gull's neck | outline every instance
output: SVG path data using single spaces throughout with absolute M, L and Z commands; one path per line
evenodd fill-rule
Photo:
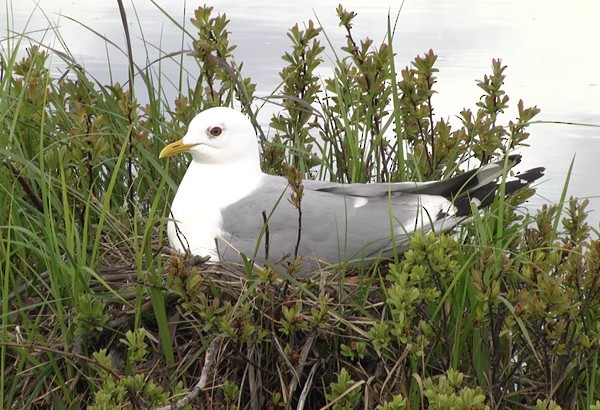
M 257 162 L 242 161 L 230 162 L 225 164 L 219 163 L 201 163 L 196 161 L 192 161 L 179 187 L 178 192 L 187 192 L 196 197 L 202 195 L 208 201 L 220 208 L 236 201 L 245 196 L 257 187 L 263 174 Z M 198 206 L 197 202 L 194 206 Z

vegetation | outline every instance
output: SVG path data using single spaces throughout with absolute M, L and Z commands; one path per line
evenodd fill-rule
M 175 255 L 167 250 L 164 229 L 171 197 L 187 165 L 186 157 L 160 163 L 157 158 L 165 137 L 177 138 L 197 111 L 216 105 L 238 105 L 255 120 L 254 85 L 234 60 L 225 15 L 200 6 L 191 21 L 197 32 L 191 53 L 170 53 L 165 57 L 197 60 L 198 75 L 173 103 L 165 101 L 160 70 L 140 69 L 132 63 L 129 84 L 99 84 L 70 55 L 22 43 L 24 38 L 8 36 L 1 53 L 0 142 L 0 272 L 2 308 L 0 334 L 0 403 L 2 408 L 237 408 L 241 409 L 312 408 L 355 409 L 600 408 L 600 241 L 585 221 L 587 201 L 565 200 L 530 217 L 518 208 L 533 190 L 497 201 L 487 212 L 451 235 L 415 234 L 406 253 L 363 270 L 340 267 L 322 272 L 309 280 L 297 280 L 292 265 L 284 282 L 269 270 L 229 264 L 209 265 L 203 258 Z M 499 118 L 511 101 L 502 89 L 506 67 L 493 60 L 490 74 L 477 83 L 483 93 L 474 110 L 464 109 L 459 115 L 462 125 L 457 130 L 433 114 L 436 54 L 429 50 L 401 71 L 395 68 L 392 23 L 385 43 L 356 39 L 351 26 L 356 15 L 340 6 L 337 10 L 348 43 L 336 56 L 332 76 L 321 80 L 314 72 L 323 61 L 323 31 L 312 23 L 290 28 L 291 49 L 282 56 L 287 64 L 272 100 L 281 103 L 281 111 L 271 119 L 272 135 L 267 135 L 256 122 L 266 171 L 288 176 L 301 209 L 301 176 L 352 182 L 442 179 L 497 158 L 526 143 L 528 124 L 540 110 L 518 101 L 518 117 L 504 125 Z M 49 52 L 62 59 L 69 74 L 56 79 L 48 69 Z M 140 105 L 131 91 L 135 81 L 146 84 L 149 103 Z M 27 56 L 17 59 L 25 46 Z

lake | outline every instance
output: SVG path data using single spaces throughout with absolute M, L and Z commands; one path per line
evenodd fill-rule
M 342 3 L 345 7 L 358 13 L 355 23 L 356 38 L 372 37 L 376 45 L 385 38 L 388 14 L 394 19 L 399 15 L 393 46 L 397 54 L 396 66 L 401 69 L 417 55 L 432 48 L 438 55 L 438 93 L 433 100 L 436 113 L 457 125 L 455 115 L 464 107 L 473 108 L 481 92 L 474 82 L 490 72 L 491 59 L 499 57 L 508 68 L 505 89 L 515 105 L 520 98 L 528 105 L 537 105 L 542 111 L 537 119 L 548 123 L 531 125 L 530 148 L 520 150 L 524 157 L 520 170 L 541 165 L 547 168 L 546 174 L 529 206 L 532 210 L 559 200 L 570 163 L 575 159 L 568 195 L 590 198 L 591 221 L 597 229 L 600 218 L 600 84 L 600 54 L 598 50 L 600 3 L 595 0 L 576 0 L 568 2 L 553 0 L 464 0 L 441 2 L 426 0 L 408 0 L 404 2 L 373 0 L 367 2 L 354 0 Z M 51 22 L 56 25 L 70 51 L 96 79 L 102 82 L 127 80 L 126 57 L 80 25 L 89 26 L 125 49 L 125 44 L 117 3 L 70 0 L 8 1 L 11 18 L 7 18 L 5 8 L 0 8 L 0 21 L 9 23 L 9 29 L 18 33 L 27 31 L 31 37 L 49 46 L 62 49 L 52 30 L 48 30 Z M 318 19 L 335 47 L 346 43 L 335 12 L 338 1 L 308 1 L 285 4 L 274 0 L 243 1 L 212 1 L 215 11 L 226 13 L 230 20 L 231 42 L 239 46 L 234 53 L 238 62 L 244 62 L 244 74 L 257 83 L 259 96 L 271 94 L 279 82 L 278 72 L 284 64 L 280 57 L 290 47 L 286 32 L 294 24 Z M 137 63 L 145 66 L 146 46 L 153 57 L 160 55 L 151 45 L 159 45 L 165 53 L 190 47 L 190 39 L 182 39 L 180 30 L 149 0 L 126 3 Z M 157 3 L 176 20 L 195 33 L 189 21 L 196 7 L 203 4 L 173 0 L 165 0 Z M 161 70 L 176 81 L 178 68 L 165 63 Z M 271 112 L 277 110 L 274 105 L 260 112 L 262 122 L 267 123 Z M 52 68 L 59 76 L 65 65 L 55 57 Z M 506 120 L 514 117 L 515 110 L 507 111 Z M 333 59 L 333 51 L 327 50 L 327 58 Z

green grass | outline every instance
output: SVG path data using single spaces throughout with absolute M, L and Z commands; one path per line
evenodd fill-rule
M 252 263 L 209 265 L 198 259 L 169 253 L 164 230 L 170 201 L 186 166 L 186 158 L 158 162 L 164 136 L 180 137 L 194 114 L 209 106 L 238 104 L 254 119 L 263 102 L 254 97 L 255 86 L 234 61 L 225 18 L 206 6 L 196 9 L 191 30 L 167 16 L 195 48 L 191 55 L 168 49 L 163 57 L 181 64 L 179 79 L 164 78 L 161 58 L 142 71 L 130 60 L 131 78 L 127 86 L 98 83 L 67 54 L 27 44 L 26 38 L 7 32 L 1 50 L 0 147 L 0 257 L 1 275 L 0 408 L 168 408 L 174 402 L 177 408 L 361 408 L 541 408 L 599 408 L 600 386 L 597 375 L 600 329 L 600 241 L 585 221 L 587 201 L 566 200 L 566 185 L 560 203 L 531 216 L 522 214 L 519 206 L 534 192 L 529 189 L 497 202 L 452 235 L 414 235 L 408 252 L 365 268 L 340 267 L 326 270 L 310 280 L 298 280 L 294 266 L 253 269 Z M 355 16 L 341 7 L 337 10 L 348 47 L 333 51 L 334 75 L 322 81 L 314 72 L 324 59 L 326 35 L 316 24 L 289 30 L 292 51 L 286 52 L 281 84 L 268 101 L 282 105 L 280 113 L 271 119 L 271 135 L 260 129 L 265 172 L 285 174 L 291 164 L 305 178 L 314 169 L 320 178 L 348 182 L 423 180 L 451 177 L 468 165 L 487 163 L 527 143 L 527 126 L 540 110 L 517 103 L 518 117 L 506 125 L 498 120 L 510 103 L 502 88 L 506 68 L 497 60 L 479 85 L 484 95 L 474 109 L 460 112 L 461 127 L 454 129 L 431 115 L 437 56 L 429 50 L 398 73 L 392 45 L 395 24 L 390 18 L 385 45 L 355 38 L 351 26 Z M 58 80 L 48 72 L 49 56 L 70 68 L 70 75 Z M 146 87 L 149 104 L 140 106 L 128 87 L 141 81 Z M 176 101 L 166 101 L 164 86 L 175 83 L 182 92 Z M 183 60 L 197 61 L 198 77 L 188 79 Z

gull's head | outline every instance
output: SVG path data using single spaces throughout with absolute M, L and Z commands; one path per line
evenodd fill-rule
M 240 112 L 226 107 L 214 107 L 206 110 L 198 114 L 190 123 L 187 132 L 183 138 L 164 147 L 158 158 L 162 158 L 185 152 L 189 152 L 192 156 L 194 162 L 209 164 L 223 164 L 242 161 L 259 166 L 258 146 L 254 129 L 248 118 Z

